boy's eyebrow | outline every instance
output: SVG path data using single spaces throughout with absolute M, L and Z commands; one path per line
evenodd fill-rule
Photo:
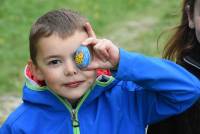
M 45 56 L 44 60 L 47 60 L 51 58 L 60 58 L 62 56 L 58 55 L 50 55 L 46 57 Z

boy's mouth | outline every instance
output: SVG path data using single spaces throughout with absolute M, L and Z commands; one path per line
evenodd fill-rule
M 73 81 L 75 82 L 70 82 L 63 85 L 66 87 L 71 88 L 75 88 L 82 84 L 84 81 Z

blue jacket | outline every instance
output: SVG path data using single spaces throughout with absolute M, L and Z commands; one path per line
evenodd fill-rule
M 0 129 L 0 134 L 80 134 L 145 134 L 145 128 L 148 124 L 162 119 L 174 114 L 177 114 L 185 110 L 193 104 L 200 97 L 200 84 L 198 79 L 178 65 L 166 60 L 155 58 L 151 58 L 135 53 L 131 53 L 124 50 L 120 49 L 120 61 L 117 70 L 113 73 L 113 77 L 103 76 L 98 77 L 95 83 L 82 98 L 74 110 L 69 103 L 61 97 L 55 94 L 52 90 L 47 87 L 40 87 L 31 80 L 27 80 L 23 90 L 23 102 L 8 118 Z

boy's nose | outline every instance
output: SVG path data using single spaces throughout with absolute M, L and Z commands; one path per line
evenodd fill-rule
M 67 60 L 64 68 L 64 73 L 66 76 L 75 75 L 76 75 L 78 71 L 76 66 L 74 62 L 72 60 L 68 60 L 68 62 Z

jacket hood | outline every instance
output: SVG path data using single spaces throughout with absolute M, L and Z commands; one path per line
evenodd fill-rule
M 64 98 L 58 95 L 53 91 L 47 87 L 45 83 L 41 81 L 37 81 L 32 75 L 28 66 L 26 66 L 25 69 L 24 73 L 25 77 L 25 83 L 23 89 L 23 101 L 26 103 L 39 106 L 37 105 L 45 106 L 51 108 L 53 107 L 54 111 L 55 110 L 61 111 L 66 110 L 66 103 L 70 104 Z M 117 83 L 118 80 L 114 79 L 112 76 L 104 75 L 99 75 L 96 80 L 95 82 L 88 91 L 89 92 L 90 92 L 83 104 L 85 104 L 84 105 L 89 103 L 100 96 L 102 93 L 108 90 L 111 90 L 113 86 Z

